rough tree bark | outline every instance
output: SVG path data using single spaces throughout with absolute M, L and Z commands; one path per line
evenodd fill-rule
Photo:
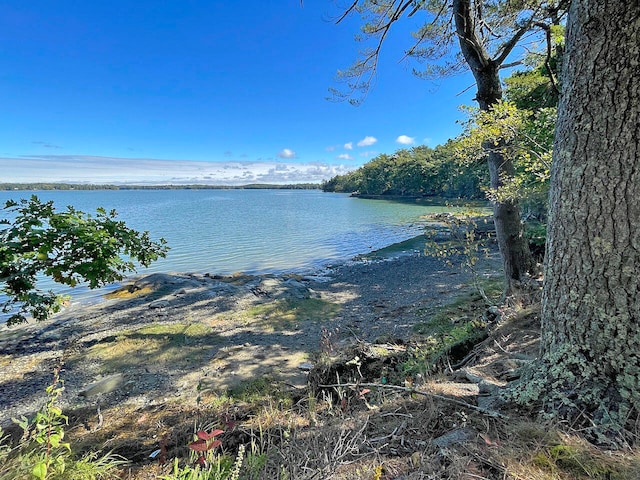
M 522 383 L 516 396 L 522 401 L 541 399 L 550 413 L 584 423 L 597 441 L 617 440 L 640 411 L 640 1 L 573 0 L 569 14 L 562 90 L 554 148 L 542 313 L 542 331 L 541 360 L 533 377 Z
M 484 42 L 478 36 L 470 0 L 453 0 L 452 5 L 456 31 L 458 36 L 461 51 L 474 76 L 477 86 L 476 100 L 481 110 L 488 111 L 502 99 L 502 90 L 499 70 L 505 58 L 494 60 L 484 46 Z M 508 297 L 513 293 L 517 282 L 522 282 L 527 274 L 536 272 L 536 264 L 530 252 L 527 240 L 524 236 L 524 229 L 517 200 L 494 200 L 493 210 L 497 241 L 503 261 L 505 281 L 506 285 L 505 292 Z M 492 190 L 497 190 L 514 177 L 515 170 L 512 160 L 496 149 L 487 147 L 487 160 L 490 176 L 490 186 Z M 516 36 L 512 40 L 514 46 L 520 37 Z

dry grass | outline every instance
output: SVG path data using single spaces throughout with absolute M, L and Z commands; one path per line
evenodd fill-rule
M 631 480 L 640 478 L 640 455 L 638 451 L 610 452 L 600 450 L 557 426 L 540 424 L 517 416 L 505 421 L 486 417 L 448 403 L 428 398 L 413 398 L 406 394 L 381 394 L 370 392 L 368 402 L 351 400 L 345 408 L 328 395 L 294 397 L 273 386 L 250 384 L 244 389 L 197 408 L 187 408 L 177 403 L 129 411 L 115 409 L 103 412 L 105 420 L 103 429 L 90 432 L 91 425 L 78 425 L 79 417 L 71 418 L 76 425 L 70 433 L 76 444 L 85 444 L 87 448 L 100 444 L 130 458 L 135 463 L 126 479 L 158 478 L 168 472 L 167 468 L 147 456 L 164 445 L 167 458 L 187 456 L 186 444 L 192 439 L 194 428 L 222 428 L 228 431 L 220 439 L 231 457 L 241 442 L 261 460 L 251 463 L 252 469 L 245 478 L 268 479 L 447 479 L 511 479 L 516 480 L 603 479 Z M 467 432 L 464 436 L 455 436 L 460 431 Z
M 374 480 L 637 480 L 640 476 L 640 450 L 605 451 L 590 444 L 568 426 L 534 422 L 529 411 L 504 411 L 508 418 L 495 418 L 464 406 L 464 401 L 475 405 L 476 395 L 463 387 L 460 372 L 443 370 L 425 380 L 424 386 L 458 402 L 383 388 L 318 387 L 326 383 L 401 381 L 409 360 L 407 345 L 361 344 L 331 354 L 329 363 L 322 364 L 311 374 L 313 390 L 296 390 L 262 376 L 228 391 L 208 391 L 197 401 L 175 400 L 141 407 L 119 406 L 103 409 L 100 428 L 96 409 L 71 412 L 69 438 L 79 452 L 102 448 L 125 456 L 133 463 L 122 475 L 127 480 L 156 479 L 168 474 L 171 458 L 188 459 L 187 447 L 196 429 L 222 428 L 223 453 L 233 457 L 242 443 L 248 452 L 241 478 L 245 480 L 353 480 L 357 479 Z M 95 345 L 95 353 L 110 362 L 132 361 L 120 358 L 135 348 L 137 362 L 186 362 L 195 357 L 202 342 L 214 341 L 208 328 L 186 324 L 168 326 L 159 324 L 123 334 L 116 340 Z M 510 311 L 507 320 L 492 326 L 489 337 L 473 349 L 465 366 L 486 379 L 499 382 L 514 358 L 525 358 L 536 352 L 537 310 L 532 308 Z M 454 308 L 472 317 L 471 307 L 457 304 Z M 137 342 L 143 341 L 154 346 L 152 354 Z M 151 459 L 149 454 L 160 449 L 162 454 Z

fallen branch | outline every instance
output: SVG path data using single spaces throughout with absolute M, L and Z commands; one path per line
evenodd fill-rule
M 388 389 L 421 395 L 427 397 L 433 398 L 458 405 L 494 418 L 508 419 L 509 417 L 496 411 L 487 409 L 458 400 L 433 393 L 417 390 L 411 387 L 405 387 L 397 385 L 392 385 L 373 383 L 346 383 L 342 384 L 321 384 L 317 387 L 326 388 L 349 387 L 347 388 L 356 387 L 379 388 Z

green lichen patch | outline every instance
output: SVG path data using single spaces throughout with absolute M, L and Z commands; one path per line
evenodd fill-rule
M 598 444 L 620 447 L 635 437 L 636 420 L 640 409 L 640 392 L 636 389 L 628 389 L 624 377 L 613 375 L 604 368 L 604 362 L 593 362 L 588 351 L 580 345 L 561 344 L 531 365 L 518 382 L 502 392 L 503 400 L 545 412 L 545 417 L 570 421 L 575 428 L 580 427 L 587 438 Z

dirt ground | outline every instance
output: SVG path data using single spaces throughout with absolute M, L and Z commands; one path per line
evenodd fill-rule
M 425 378 L 416 375 L 403 381 L 383 372 L 406 357 L 413 342 L 421 335 L 420 325 L 430 320 L 442 307 L 475 290 L 474 281 L 499 282 L 499 256 L 495 253 L 477 263 L 474 275 L 462 268 L 463 256 L 442 260 L 424 255 L 420 248 L 384 251 L 307 275 L 274 275 L 156 274 L 134 279 L 97 306 L 73 306 L 47 322 L 0 330 L 0 420 L 5 428 L 21 415 L 31 415 L 46 402 L 45 387 L 51 383 L 53 369 L 60 364 L 64 389 L 59 404 L 69 416 L 69 438 L 81 449 L 110 449 L 133 462 L 126 479 L 159 478 L 168 471 L 161 459 L 189 455 L 184 446 L 192 439 L 194 424 L 227 430 L 223 438 L 224 450 L 233 454 L 239 444 L 276 446 L 277 456 L 268 460 L 287 465 L 289 478 L 460 478 L 425 473 L 434 467 L 424 452 L 472 441 L 484 448 L 484 435 L 497 436 L 491 394 L 537 352 L 538 327 L 535 313 L 506 324 L 483 341 L 449 358 L 448 373 Z M 384 463 L 386 471 L 406 472 L 418 468 L 421 476 L 376 477 L 374 469 Z M 265 390 L 273 392 L 254 401 L 241 396 L 224 397 L 238 387 L 246 392 Z M 360 386 L 321 387 L 329 381 L 347 382 L 356 376 Z M 277 478 L 268 461 L 255 478 Z M 319 476 L 307 469 L 312 463 L 338 476 Z M 340 369 L 348 366 L 351 372 L 333 370 L 320 361 L 328 355 Z M 449 460 L 440 458 L 442 472 L 451 472 Z M 393 380 L 388 389 L 366 386 Z M 357 464 L 341 477 L 342 467 Z M 454 307 L 450 322 L 460 321 Z M 481 412 L 472 418 L 466 412 Z

